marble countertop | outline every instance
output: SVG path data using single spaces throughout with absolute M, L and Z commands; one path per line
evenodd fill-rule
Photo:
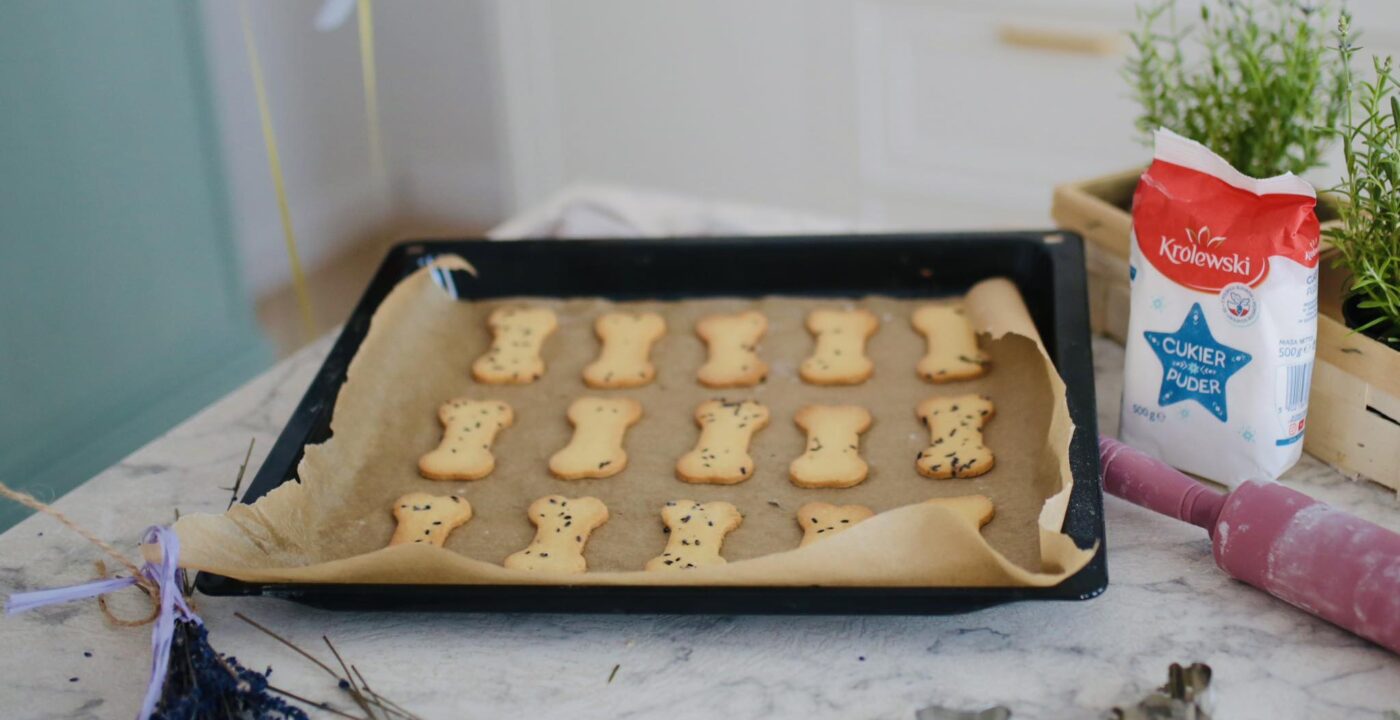
M 309 648 L 320 648 L 320 635 L 327 634 L 380 692 L 427 718 L 526 716 L 575 718 L 694 717 L 913 718 L 916 709 L 932 704 L 969 709 L 1005 704 L 1016 718 L 1096 718 L 1113 705 L 1130 703 L 1164 680 L 1168 663 L 1202 661 L 1214 667 L 1217 719 L 1381 719 L 1400 706 L 1400 658 L 1229 579 L 1214 567 L 1205 533 L 1107 497 L 1106 502 L 1111 585 L 1099 599 L 1075 603 L 1019 603 L 952 617 L 563 616 L 327 612 L 267 598 L 198 598 L 214 646 L 259 669 L 272 664 L 277 685 L 348 710 L 351 703 L 320 670 L 233 617 L 239 610 Z M 331 345 L 325 337 L 55 503 L 75 520 L 122 547 L 133 547 L 146 525 L 171 521 L 174 512 L 221 511 L 250 438 L 257 438 L 252 467 L 258 466 Z M 0 707 L 7 718 L 119 718 L 134 715 L 146 680 L 150 628 L 109 628 L 92 602 L 80 602 L 0 619 Z M 99 554 L 48 518 L 32 517 L 0 536 L 0 591 L 29 590 L 89 580 Z M 1371 484 L 1349 480 L 1307 455 L 1284 482 L 1398 531 L 1400 510 L 1395 495 Z M 1101 429 L 1115 431 L 1123 350 L 1105 339 L 1094 342 Z M 129 590 L 116 607 L 130 617 L 146 610 Z

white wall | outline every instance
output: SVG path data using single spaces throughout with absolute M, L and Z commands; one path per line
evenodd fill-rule
M 495 97 L 489 2 L 440 0 L 374 4 L 381 120 L 386 158 L 386 182 L 378 182 L 371 173 L 355 20 L 332 32 L 318 32 L 312 25 L 321 0 L 253 0 L 250 5 L 302 259 L 311 268 L 357 243 L 400 227 L 481 228 L 498 221 L 504 215 Z M 285 284 L 289 277 L 281 227 L 268 169 L 236 1 L 204 0 L 203 5 L 206 47 L 245 282 L 254 297 Z
M 416 0 L 412 2 L 375 2 L 376 47 L 379 56 L 381 109 L 386 148 L 400 220 L 418 226 L 486 228 L 507 215 L 506 169 L 501 146 L 493 3 L 486 0 Z
M 563 183 L 592 180 L 642 185 L 744 201 L 841 212 L 854 209 L 857 157 L 853 143 L 857 119 L 852 70 L 853 42 L 841 4 L 798 0 L 756 3 L 733 0 L 658 3 L 603 0 L 581 3 L 526 0 L 499 4 L 507 134 L 514 195 L 521 204 L 537 201 Z

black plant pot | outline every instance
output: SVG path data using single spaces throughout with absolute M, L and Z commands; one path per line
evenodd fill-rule
M 1354 330 L 1374 321 L 1383 316 L 1378 310 L 1371 308 L 1358 307 L 1365 297 L 1358 294 L 1353 294 L 1344 299 L 1342 306 L 1342 315 L 1348 327 Z M 1393 322 L 1381 321 L 1359 332 L 1383 343 L 1395 349 L 1400 351 L 1400 343 L 1395 342 L 1400 338 L 1400 326 Z

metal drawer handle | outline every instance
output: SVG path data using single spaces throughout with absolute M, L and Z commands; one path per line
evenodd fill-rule
M 998 38 L 1002 43 L 1015 47 L 1061 53 L 1102 56 L 1118 55 L 1122 47 L 1122 38 L 1117 32 L 1086 30 L 1079 31 L 1051 28 L 1024 26 L 1008 23 L 998 27 Z

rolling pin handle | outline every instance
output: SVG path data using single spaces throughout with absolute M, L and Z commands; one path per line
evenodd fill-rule
M 1216 523 L 1225 501 L 1224 494 L 1169 468 L 1155 459 L 1114 439 L 1100 436 L 1099 441 L 1102 479 L 1105 491 L 1135 504 L 1206 529 L 1213 534 Z

